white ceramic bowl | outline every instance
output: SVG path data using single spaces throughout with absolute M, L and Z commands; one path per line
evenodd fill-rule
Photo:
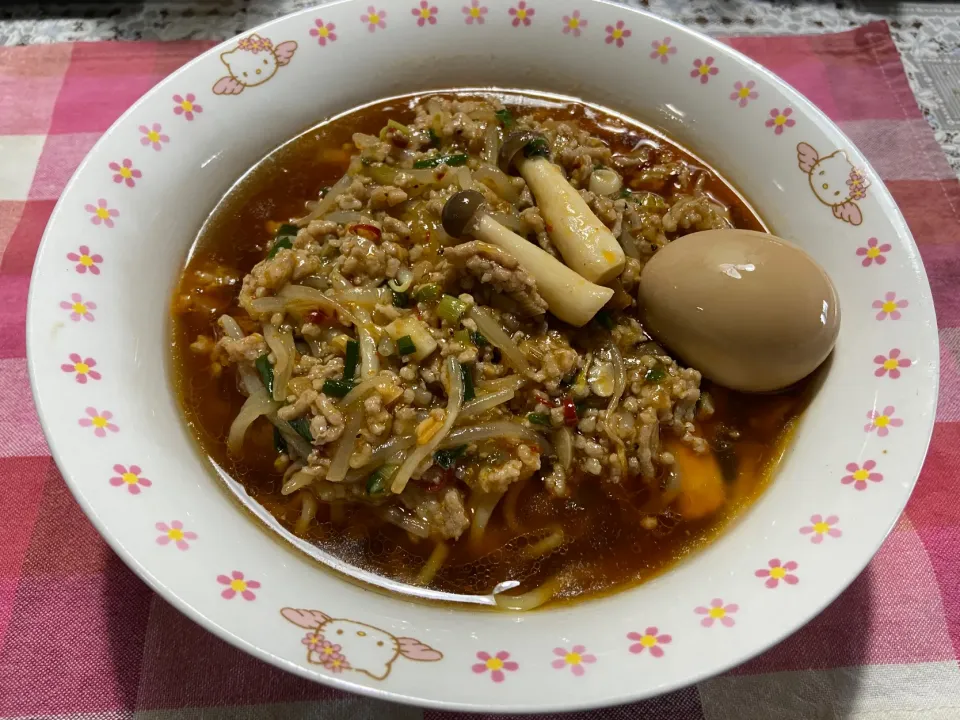
M 170 76 L 131 108 L 96 144 L 62 195 L 39 250 L 30 296 L 28 326 L 29 366 L 39 412 L 56 460 L 79 502 L 109 543 L 142 578 L 184 613 L 228 641 L 284 669 L 348 690 L 425 705 L 490 711 L 570 709 L 626 702 L 680 687 L 742 662 L 799 628 L 833 599 L 867 564 L 902 510 L 921 467 L 934 419 L 938 366 L 937 335 L 929 288 L 915 245 L 890 195 L 856 148 L 810 103 L 763 68 L 711 39 L 652 16 L 595 0 L 348 0 L 283 18 L 217 47 Z M 777 234 L 797 241 L 827 269 L 839 287 L 844 321 L 830 372 L 803 421 L 773 485 L 717 543 L 650 583 L 606 598 L 521 616 L 414 603 L 348 583 L 273 537 L 246 515 L 201 464 L 168 381 L 168 304 L 184 255 L 202 221 L 231 183 L 268 150 L 325 117 L 371 100 L 411 91 L 466 86 L 521 87 L 578 96 L 646 121 L 699 153 L 742 189 Z M 335 643 L 349 668 L 328 659 Z

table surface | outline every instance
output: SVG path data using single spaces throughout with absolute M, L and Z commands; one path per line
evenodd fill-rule
M 887 21 L 919 105 L 955 173 L 960 174 L 960 3 L 842 3 L 649 0 L 628 2 L 716 35 L 824 33 L 846 30 L 880 18 Z M 738 677 L 736 687 L 721 677 L 700 692 L 713 693 L 701 711 L 708 720 L 769 717 L 775 707 L 781 720 L 808 718 L 872 720 L 955 720 L 960 718 L 960 688 L 954 675 L 957 663 L 893 664 L 868 667 L 837 667 L 828 672 L 791 671 L 788 664 L 752 678 Z M 0 46 L 95 40 L 221 40 L 282 14 L 314 4 L 297 0 L 202 0 L 198 2 L 34 3 L 0 7 Z M 255 661 L 223 667 L 195 647 L 187 652 L 199 631 L 154 596 L 148 612 L 164 619 L 150 625 L 182 638 L 164 651 L 152 653 L 166 665 L 177 660 L 209 661 L 210 678 L 203 689 L 217 698 L 209 703 L 179 698 L 175 689 L 159 694 L 149 677 L 141 677 L 134 706 L 141 707 L 141 697 L 163 696 L 166 709 L 124 713 L 32 714 L 28 717 L 221 717 L 277 717 L 383 719 L 424 718 L 422 711 L 365 699 L 339 696 L 263 705 L 222 706 L 236 695 L 271 694 L 262 683 L 286 684 L 287 680 Z M 897 579 L 887 576 L 896 566 L 909 575 L 908 560 L 881 563 L 883 577 L 868 578 L 816 621 L 821 624 L 856 615 L 859 592 L 878 592 Z M 932 266 L 930 253 L 957 222 L 955 214 L 933 239 L 933 226 L 908 215 L 921 246 L 935 286 L 959 271 Z M 944 295 L 937 296 L 943 339 L 948 351 L 960 350 L 960 334 L 948 326 L 959 325 L 956 311 L 942 303 Z M 905 625 L 917 621 L 934 633 L 934 624 L 890 610 L 884 616 L 904 621 L 904 642 L 915 645 L 922 634 Z M 615 720 L 638 717 L 639 710 L 620 708 L 595 716 Z M 738 700 L 763 701 L 767 711 L 755 707 L 745 715 L 732 710 Z M 917 560 L 920 556 L 894 539 L 886 552 Z M 163 644 L 155 637 L 143 637 L 144 652 Z M 689 717 L 688 711 L 681 707 L 657 718 Z M 926 613 L 941 618 L 957 611 L 944 607 Z M 916 610 L 925 603 L 918 589 L 916 601 L 906 603 Z M 134 662 L 138 649 L 117 656 Z M 64 489 L 54 504 L 71 502 Z M 960 457 L 938 460 L 957 468 Z M 866 635 L 872 626 L 869 616 L 861 627 Z M 952 401 L 945 410 L 960 417 Z M 111 613 L 133 612 L 120 605 Z M 18 475 L 26 470 L 11 467 L 8 471 Z M 0 697 L 3 693 L 4 677 L 0 672 Z M 209 651 L 222 647 L 211 641 Z M 838 628 L 838 639 L 848 635 Z M 118 677 L 128 671 L 118 666 Z M 185 674 L 196 679 L 196 669 Z M 36 674 L 22 665 L 21 672 Z M 823 648 L 831 656 L 839 651 Z

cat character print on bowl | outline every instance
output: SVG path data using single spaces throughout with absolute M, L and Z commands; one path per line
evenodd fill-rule
M 297 48 L 296 41 L 286 41 L 274 46 L 270 39 L 254 34 L 239 40 L 235 49 L 219 54 L 230 74 L 219 79 L 213 86 L 213 93 L 220 95 L 235 95 L 241 93 L 246 88 L 261 85 L 271 79 L 281 67 L 287 65 L 291 60 Z
M 334 618 L 320 611 L 304 609 L 284 608 L 280 613 L 289 621 L 309 631 L 300 641 L 307 647 L 309 663 L 321 665 L 337 675 L 345 670 L 362 673 L 376 680 L 385 680 L 390 673 L 394 662 L 401 657 L 418 662 L 434 662 L 442 659 L 444 654 L 413 638 L 399 637 L 376 627 L 344 618 Z
M 798 164 L 801 170 L 808 174 L 811 188 L 818 199 L 832 208 L 835 217 L 856 226 L 862 223 L 862 213 L 855 201 L 864 199 L 870 183 L 861 171 L 852 164 L 844 151 L 838 150 L 821 158 L 816 149 L 807 143 L 802 142 L 797 145 Z

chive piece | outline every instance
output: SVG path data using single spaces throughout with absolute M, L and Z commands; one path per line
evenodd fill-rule
M 434 454 L 434 460 L 443 469 L 448 470 L 452 468 L 456 463 L 458 459 L 464 455 L 467 449 L 467 445 L 462 445 L 451 448 L 437 451 Z
M 627 188 L 622 188 L 619 194 L 619 198 L 628 199 L 632 198 L 633 194 L 631 190 Z
M 280 249 L 292 249 L 294 240 L 299 230 L 295 225 L 284 223 L 278 228 L 275 234 L 275 241 L 267 255 L 267 259 L 271 259 L 278 253 Z
M 286 441 L 281 434 L 278 428 L 274 427 L 273 436 L 274 447 L 278 455 L 279 454 L 283 454 L 288 452 Z
M 354 385 L 353 380 L 337 380 L 329 379 L 324 382 L 322 390 L 326 394 L 333 397 L 341 398 L 348 394 Z
M 431 302 L 436 300 L 440 295 L 440 287 L 433 283 L 421 286 L 415 293 L 415 299 L 419 302 Z
M 537 137 L 526 145 L 523 149 L 524 155 L 526 158 L 537 157 L 549 157 L 550 151 L 549 145 L 543 137 Z
M 489 345 L 489 341 L 480 333 L 476 331 L 471 331 L 470 335 L 473 342 L 477 347 L 484 347 Z
M 292 243 L 289 237 L 283 237 L 274 243 L 267 255 L 266 259 L 271 259 L 282 249 L 292 249 Z
M 440 155 L 416 161 L 413 166 L 416 169 L 422 169 L 435 168 L 443 164 L 453 167 L 457 167 L 465 165 L 469 157 L 465 154 L 452 154 L 450 155 Z
M 552 424 L 550 415 L 546 413 L 532 412 L 527 415 L 527 420 L 532 424 L 546 427 L 550 427 Z
M 369 496 L 380 495 L 386 492 L 389 482 L 400 466 L 393 464 L 385 464 L 372 473 L 367 480 L 366 489 Z
M 404 335 L 397 340 L 397 349 L 400 355 L 411 355 L 416 353 L 416 347 L 410 335 Z
M 609 312 L 601 310 L 596 313 L 594 318 L 603 328 L 609 331 L 614 328 L 614 322 Z
M 451 323 L 456 323 L 468 308 L 467 303 L 455 297 L 444 294 L 441 299 L 436 311 L 441 318 Z
M 435 145 L 440 142 L 440 138 L 434 130 L 433 128 L 428 128 L 428 135 L 430 139 L 430 144 Z
M 392 291 L 393 294 L 392 299 L 393 306 L 399 308 L 407 308 L 409 304 L 409 294 L 405 292 Z
M 475 392 L 473 380 L 472 371 L 469 366 L 461 365 L 460 370 L 463 384 L 464 396 L 464 402 L 475 399 Z
M 269 395 L 273 395 L 274 373 L 273 367 L 270 363 L 267 354 L 263 354 L 255 360 L 255 366 L 259 373 Z
M 458 342 L 462 344 L 473 344 L 471 335 L 470 330 L 462 329 L 455 332 L 453 336 L 454 341 Z
M 289 421 L 289 423 L 294 430 L 309 443 L 313 443 L 314 439 L 310 430 L 310 425 L 308 419 L 302 417 Z
M 322 186 L 319 191 L 319 196 L 321 199 L 326 196 L 326 194 L 331 190 L 330 186 Z
M 658 382 L 664 379 L 668 373 L 660 366 L 656 366 L 650 369 L 645 375 L 645 380 L 648 382 Z
M 347 341 L 345 353 L 343 381 L 350 381 L 354 378 L 359 362 L 359 343 L 352 339 Z
M 508 129 L 514 125 L 514 120 L 511 111 L 505 108 L 494 113 L 504 128 Z

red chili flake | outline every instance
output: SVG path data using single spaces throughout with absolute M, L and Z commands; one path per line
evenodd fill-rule
M 575 402 L 570 397 L 564 397 L 562 402 L 564 422 L 568 426 L 576 426 L 579 420 L 578 414 Z
M 367 224 L 355 224 L 348 227 L 348 231 L 372 241 L 379 242 L 381 238 L 381 230 L 375 226 Z
M 316 309 L 311 311 L 304 316 L 305 323 L 310 323 L 316 325 L 325 325 L 329 323 L 332 317 L 321 309 Z

